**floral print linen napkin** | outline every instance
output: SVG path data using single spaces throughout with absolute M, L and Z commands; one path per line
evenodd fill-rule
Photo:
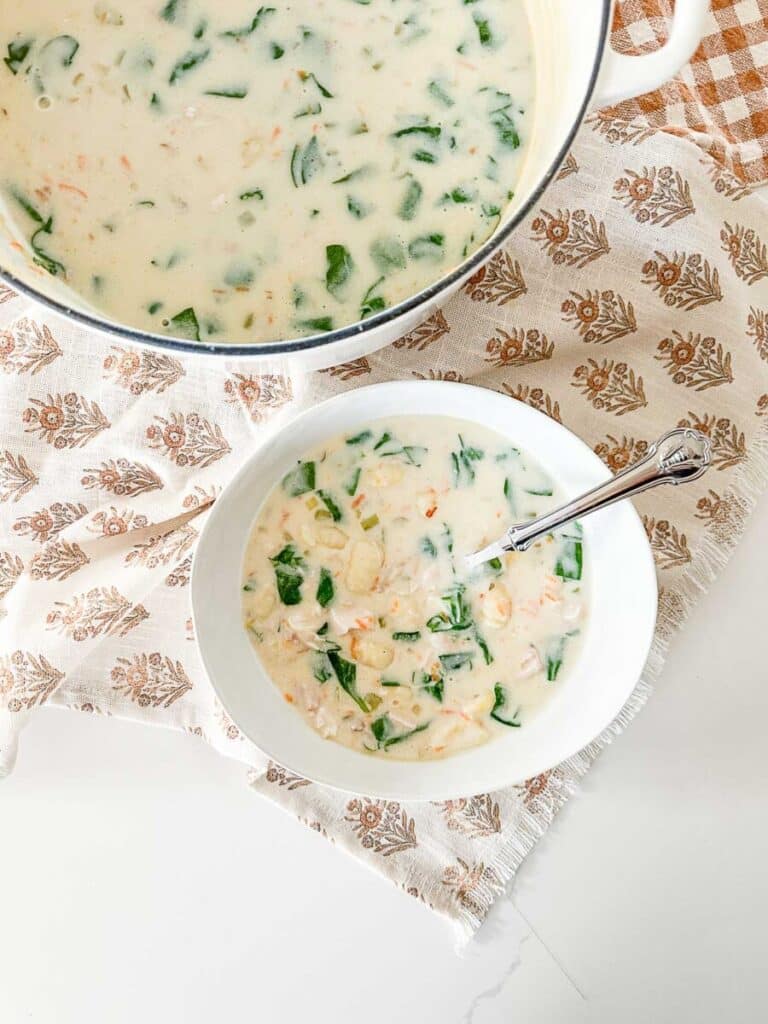
M 601 749 L 629 720 L 645 699 L 671 636 L 727 558 L 768 475 L 768 212 L 763 198 L 723 167 L 715 168 L 686 140 L 632 128 L 601 116 L 586 124 L 553 186 L 511 240 L 455 297 L 412 332 L 379 353 L 315 374 L 290 373 L 283 367 L 175 356 L 120 344 L 86 333 L 5 289 L 0 289 L 0 595 L 0 772 L 11 770 L 21 727 L 43 703 L 183 729 L 250 766 L 251 785 L 471 934 Z M 712 437 L 715 468 L 686 489 L 665 489 L 637 500 L 656 559 L 662 593 L 657 635 L 645 677 L 614 725 L 579 755 L 521 786 L 465 800 L 428 804 L 402 804 L 341 795 L 265 762 L 220 707 L 198 660 L 190 619 L 188 584 L 193 551 L 208 508 L 244 458 L 301 407 L 341 390 L 384 379 L 459 379 L 501 391 L 542 411 L 580 434 L 615 472 L 637 458 L 662 431 L 677 424 L 694 425 Z

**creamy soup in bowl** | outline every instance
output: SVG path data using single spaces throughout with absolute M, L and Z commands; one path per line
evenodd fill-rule
M 413 760 L 446 757 L 527 725 L 530 718 L 566 678 L 578 655 L 588 610 L 582 529 L 576 522 L 522 552 L 509 554 L 472 571 L 465 568 L 464 555 L 486 545 L 513 522 L 532 518 L 555 507 L 561 500 L 553 480 L 518 446 L 484 427 L 447 417 L 400 417 L 375 422 L 322 443 L 291 467 L 259 511 L 245 555 L 242 582 L 244 625 L 269 675 L 287 701 L 322 736 L 367 754 Z
M 458 265 L 491 236 L 513 195 L 530 139 L 534 99 L 531 39 L 523 0 L 318 0 L 256 4 L 246 0 L 40 0 L 33 4 L 0 2 L 3 148 L 0 154 L 0 187 L 10 219 L 6 229 L 42 272 L 63 281 L 103 315 L 138 329 L 202 341 L 265 342 L 325 332 L 368 318 L 422 290 Z
M 556 538 L 536 551 L 525 572 L 503 563 L 465 576 L 459 556 L 509 523 L 584 492 L 609 476 L 599 457 L 563 426 L 509 397 L 471 386 L 442 382 L 400 382 L 357 389 L 332 398 L 285 425 L 249 458 L 212 508 L 196 551 L 191 590 L 195 632 L 202 659 L 218 698 L 246 736 L 269 757 L 313 781 L 382 798 L 442 799 L 491 790 L 529 778 L 578 752 L 612 722 L 639 679 L 653 634 L 656 602 L 655 571 L 644 529 L 631 505 L 625 502 L 584 519 L 581 532 Z M 463 507 L 476 485 L 454 481 L 454 453 L 460 474 L 473 469 L 477 488 L 469 514 Z M 397 465 L 403 476 L 379 489 L 368 486 L 379 480 L 381 466 Z M 436 510 L 429 517 L 428 489 L 442 472 Z M 534 611 L 548 605 L 534 634 L 524 610 Z M 362 559 L 350 575 L 350 555 L 356 544 L 364 544 Z M 441 739 L 439 734 L 453 718 L 468 725 Z M 462 437 L 435 427 L 460 419 Z M 510 475 L 515 505 L 511 511 L 503 483 Z M 390 569 L 394 586 L 377 589 Z M 396 506 L 401 500 L 411 511 L 401 517 Z M 359 446 L 345 443 L 368 431 Z M 404 544 L 405 557 L 387 559 Z M 451 527 L 453 553 L 442 526 Z

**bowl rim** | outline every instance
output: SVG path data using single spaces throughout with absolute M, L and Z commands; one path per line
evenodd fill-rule
M 436 299 L 477 269 L 508 240 L 512 232 L 531 211 L 549 186 L 564 160 L 586 116 L 597 84 L 608 38 L 613 0 L 602 0 L 597 44 L 585 94 L 576 116 L 554 159 L 526 200 L 505 225 L 492 234 L 484 244 L 445 276 L 395 305 L 366 319 L 334 330 L 304 337 L 267 342 L 238 343 L 197 341 L 144 331 L 77 309 L 57 299 L 44 295 L 0 265 L 0 279 L 10 287 L 72 321 L 123 341 L 182 353 L 263 359 L 322 349 L 375 331 L 397 321 L 401 317 Z
M 632 608 L 638 622 L 632 627 L 638 641 L 631 660 L 637 667 L 615 700 L 607 701 L 598 727 L 589 726 L 589 737 L 580 736 L 558 753 L 554 763 L 548 755 L 532 761 L 523 774 L 505 776 L 501 766 L 498 781 L 491 786 L 477 783 L 424 785 L 422 778 L 410 788 L 408 784 L 358 786 L 317 770 L 289 764 L 262 736 L 257 740 L 232 707 L 226 688 L 216 681 L 222 674 L 210 655 L 206 629 L 206 575 L 202 565 L 208 547 L 228 515 L 228 497 L 236 493 L 238 485 L 266 460 L 277 439 L 289 435 L 299 439 L 315 418 L 321 420 L 332 409 L 375 392 L 386 400 L 386 392 L 396 393 L 404 408 L 397 415 L 445 416 L 458 419 L 466 418 L 463 411 L 453 414 L 428 409 L 422 412 L 416 403 L 410 404 L 403 390 L 417 395 L 426 388 L 444 395 L 470 391 L 476 399 L 484 393 L 525 411 L 523 415 L 569 436 L 569 444 L 579 446 L 586 462 L 591 463 L 593 474 L 604 479 L 611 475 L 601 460 L 584 441 L 566 427 L 511 396 L 475 385 L 446 381 L 388 381 L 342 392 L 305 410 L 273 434 L 248 457 L 218 497 L 203 528 L 193 559 L 190 590 L 194 633 L 201 662 L 218 700 L 245 736 L 266 757 L 315 782 L 343 793 L 368 795 L 375 798 L 419 801 L 456 799 L 519 784 L 575 756 L 611 726 L 632 695 L 643 673 L 654 638 L 658 599 L 657 582 L 654 559 L 640 516 L 629 501 L 599 514 L 611 515 L 621 508 L 636 534 L 637 592 L 640 596 Z M 448 758 L 427 762 L 387 762 L 366 758 L 367 762 L 404 766 L 402 773 L 415 766 L 455 764 L 475 751 L 495 746 L 493 741 Z M 247 537 L 259 509 L 276 482 L 271 479 L 260 492 L 245 535 L 237 548 L 239 565 Z M 388 416 L 377 412 L 376 401 L 365 403 L 373 412 L 357 416 L 358 425 Z M 314 442 L 355 427 L 349 424 L 316 436 Z M 295 716 L 313 737 L 335 749 L 341 746 L 319 738 L 299 716 Z M 476 422 L 496 431 L 481 412 L 477 414 Z M 526 449 L 537 458 L 535 443 Z M 313 442 L 302 441 L 305 451 Z M 341 747 L 358 758 L 363 755 Z

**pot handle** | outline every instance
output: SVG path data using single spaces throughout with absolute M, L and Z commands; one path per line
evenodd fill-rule
M 606 48 L 599 80 L 590 105 L 594 108 L 613 105 L 623 100 L 652 91 L 671 79 L 689 60 L 701 42 L 710 8 L 710 0 L 677 0 L 669 38 L 666 44 L 656 51 L 638 56 L 629 56 L 617 53 L 610 46 Z

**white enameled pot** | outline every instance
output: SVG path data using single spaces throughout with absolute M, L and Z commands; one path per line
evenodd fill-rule
M 452 272 L 410 298 L 358 324 L 310 337 L 259 344 L 197 342 L 142 332 L 116 322 L 93 310 L 80 296 L 30 262 L 28 255 L 11 247 L 7 237 L 0 233 L 0 276 L 12 286 L 90 328 L 129 341 L 188 352 L 298 362 L 306 369 L 318 369 L 357 358 L 387 345 L 422 321 L 507 241 L 512 231 L 529 213 L 555 175 L 587 111 L 650 91 L 672 77 L 694 52 L 702 36 L 709 0 L 677 0 L 670 37 L 665 47 L 646 55 L 631 57 L 618 54 L 610 48 L 609 31 L 614 0 L 525 0 L 533 34 L 537 79 L 536 117 L 529 151 L 513 201 L 492 237 Z

